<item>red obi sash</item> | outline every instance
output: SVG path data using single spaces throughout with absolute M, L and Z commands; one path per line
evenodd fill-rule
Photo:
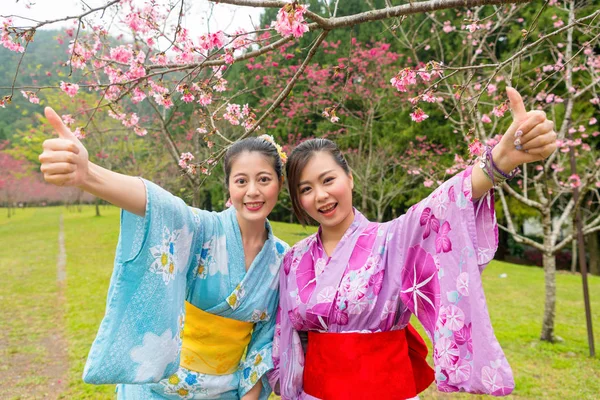
M 426 363 L 427 346 L 416 330 L 409 324 L 406 329 L 376 333 L 322 333 L 309 331 L 303 379 L 304 392 L 312 396 L 326 400 L 379 399 L 408 399 L 416 396 L 430 385 L 434 379 L 434 370 Z

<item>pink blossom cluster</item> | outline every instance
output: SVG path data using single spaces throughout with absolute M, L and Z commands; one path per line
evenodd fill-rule
M 154 30 L 161 24 L 161 22 L 165 17 L 160 14 L 159 9 L 153 1 L 147 1 L 143 8 L 134 8 L 131 0 L 126 0 L 121 3 L 128 3 L 131 8 L 131 10 L 125 17 L 123 21 L 133 32 L 140 34 L 145 34 Z
M 404 68 L 406 69 L 401 70 L 397 75 L 391 78 L 390 82 L 398 91 L 403 92 L 408 92 L 408 86 L 416 84 L 417 72 L 408 68 Z
M 225 44 L 225 35 L 223 31 L 219 31 L 215 33 L 210 33 L 199 36 L 199 47 L 205 51 L 209 51 L 215 48 L 218 49 L 222 48 Z
M 548 94 L 547 95 L 545 91 L 540 91 L 536 96 L 536 100 L 540 102 L 544 102 L 547 104 L 554 103 L 558 104 L 564 102 L 564 99 L 552 93 Z
M 2 23 L 0 27 L 0 41 L 4 47 L 12 51 L 22 53 L 24 52 L 24 46 L 16 39 L 12 40 L 10 33 L 10 29 L 13 25 L 13 20 L 10 18 L 6 18 Z
M 130 54 L 128 47 L 120 46 L 121 48 L 111 49 L 111 58 L 116 58 L 122 61 L 127 60 L 130 69 L 126 70 L 120 68 L 114 64 L 107 64 L 103 62 L 95 62 L 94 67 L 98 69 L 102 67 L 104 72 L 113 86 L 110 87 L 107 96 L 110 99 L 116 99 L 120 94 L 123 87 L 115 85 L 134 81 L 145 76 L 147 71 L 143 65 L 146 56 L 144 52 L 140 51 L 135 54 L 132 50 Z
M 485 148 L 483 144 L 478 139 L 474 139 L 469 145 L 468 147 L 469 149 L 469 153 L 473 156 L 478 156 L 482 154 Z
M 194 155 L 189 152 L 185 152 L 187 153 L 183 153 L 180 155 L 180 159 L 178 163 L 181 168 L 184 169 L 188 169 L 189 165 L 190 162 L 194 160 Z
M 173 102 L 169 93 L 169 89 L 156 83 L 152 80 L 148 81 L 151 89 L 150 94 L 154 99 L 156 103 L 163 106 L 168 109 L 173 106 Z
M 326 107 L 322 113 L 323 116 L 330 119 L 331 122 L 334 123 L 339 122 L 339 118 L 336 113 L 336 108 L 334 107 Z
M 449 33 L 455 30 L 455 26 L 454 28 L 451 24 L 451 21 L 447 20 L 448 21 L 444 21 L 443 26 L 443 28 L 442 28 L 445 33 Z
M 509 107 L 507 103 L 502 103 L 502 104 L 493 108 L 492 113 L 494 116 L 499 117 L 499 118 L 504 116 L 505 112 L 507 111 Z
M 416 108 L 410 115 L 411 119 L 415 122 L 419 123 L 430 117 L 420 108 Z
M 64 91 L 65 93 L 71 97 L 74 97 L 77 93 L 79 89 L 79 85 L 78 84 L 63 82 L 65 81 L 61 81 L 60 85 L 60 89 Z
M 122 122 L 122 124 L 126 127 L 132 127 L 138 124 L 139 120 L 139 118 L 136 113 L 133 113 L 128 116 L 126 113 L 121 113 L 119 114 L 115 113 L 111 110 L 108 111 L 109 116 L 118 120 Z
M 21 91 L 22 95 L 26 98 L 32 103 L 35 104 L 39 104 L 40 101 L 36 94 L 30 91 Z
M 556 22 L 553 23 L 554 28 L 559 28 L 564 25 L 564 21 L 561 19 L 556 15 L 556 14 L 552 16 L 552 20 Z
M 177 91 L 178 92 L 182 94 L 181 99 L 186 103 L 190 103 L 194 101 L 195 97 L 190 90 L 189 86 L 186 84 L 181 84 L 183 85 L 178 85 L 176 89 Z
M 134 104 L 140 103 L 142 101 L 147 97 L 145 92 L 137 87 L 135 87 L 132 92 L 132 94 L 131 99 Z
M 578 174 L 573 174 L 569 177 L 569 181 L 568 182 L 570 187 L 573 188 L 577 188 L 581 186 L 581 180 Z
M 147 130 L 138 126 L 135 126 L 134 129 L 135 134 L 141 137 L 146 136 L 147 134 Z
M 226 113 L 223 114 L 223 118 L 228 121 L 233 125 L 240 125 L 241 121 L 246 117 L 250 115 L 250 110 L 248 104 L 246 104 L 242 107 L 238 104 L 234 104 L 228 103 L 226 110 Z
M 75 123 L 75 119 L 69 114 L 64 114 L 66 115 L 62 115 L 62 120 L 64 124 L 68 127 Z
M 238 29 L 234 34 L 235 38 L 232 43 L 232 46 L 233 50 L 243 50 L 247 48 L 252 44 L 252 40 L 251 39 L 244 29 Z
M 80 139 L 85 139 L 86 135 L 86 134 L 85 130 L 81 127 L 77 127 L 73 133 L 76 138 L 82 140 Z
M 233 64 L 235 60 L 233 54 L 233 50 L 231 49 L 226 49 L 223 57 L 225 62 L 228 64 Z
M 477 23 L 476 23 L 471 23 L 473 24 L 466 25 L 465 27 L 471 34 L 481 28 L 480 27 Z
M 297 38 L 302 37 L 309 29 L 308 24 L 304 19 L 304 14 L 307 10 L 306 6 L 300 5 L 294 2 L 286 5 L 279 10 L 276 20 L 274 23 L 274 27 L 277 32 L 284 37 L 293 36 Z
M 133 50 L 131 45 L 121 45 L 110 49 L 110 58 L 118 63 L 127 64 L 129 63 L 133 56 Z
M 87 63 L 96 53 L 100 51 L 102 44 L 97 36 L 94 43 L 91 47 L 87 44 L 79 40 L 76 42 L 71 42 L 67 51 L 70 56 L 69 62 L 74 68 L 79 69 L 84 69 Z

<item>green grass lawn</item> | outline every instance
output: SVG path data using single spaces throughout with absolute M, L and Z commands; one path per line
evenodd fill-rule
M 101 207 L 102 217 L 95 217 L 93 207 L 85 207 L 81 213 L 57 208 L 17 210 L 16 215 L 8 219 L 4 210 L 0 210 L 0 297 L 2 308 L 0 315 L 0 369 L 6 381 L 0 387 L 0 399 L 24 399 L 44 397 L 74 399 L 92 398 L 99 399 L 111 398 L 115 387 L 86 385 L 81 380 L 81 373 L 92 341 L 104 312 L 105 300 L 118 233 L 118 210 L 112 207 Z M 580 275 L 558 274 L 557 281 L 556 334 L 565 340 L 555 345 L 538 341 L 543 310 L 544 286 L 542 269 L 492 262 L 484 275 L 484 284 L 495 331 L 514 370 L 517 387 L 512 397 L 526 399 L 597 399 L 600 392 L 600 357 L 591 360 L 587 355 L 587 342 Z M 65 286 L 57 285 L 58 223 L 61 212 L 63 216 L 67 258 Z M 291 244 L 315 230 L 285 223 L 273 223 L 274 233 Z M 590 289 L 596 334 L 596 347 L 600 347 L 600 277 L 590 277 Z M 443 395 L 431 388 L 420 397 L 424 399 L 453 397 L 474 399 L 484 397 L 463 394 Z

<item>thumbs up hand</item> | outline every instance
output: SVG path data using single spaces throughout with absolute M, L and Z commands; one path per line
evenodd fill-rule
M 43 143 L 43 152 L 39 157 L 41 164 L 41 169 L 47 182 L 60 186 L 81 186 L 85 181 L 88 175 L 88 152 L 79 140 L 64 124 L 61 119 L 51 107 L 45 107 L 45 115 L 48 121 L 58 135 L 58 138 L 47 139 Z
M 500 142 L 493 150 L 492 154 L 495 164 L 504 172 L 508 173 L 521 164 L 543 160 L 552 154 L 557 148 L 556 140 L 557 136 L 553 129 L 554 123 L 546 118 L 546 114 L 542 111 L 533 111 L 527 112 L 520 94 L 514 88 L 508 87 L 507 92 L 513 117 L 513 122 L 504 135 Z

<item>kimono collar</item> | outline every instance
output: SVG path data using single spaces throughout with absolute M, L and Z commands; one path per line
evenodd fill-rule
M 350 226 L 349 226 L 340 240 L 340 243 L 346 240 L 354 234 L 360 229 L 364 229 L 368 225 L 370 221 L 359 211 L 353 207 L 354 219 Z M 322 249 L 321 233 L 322 235 L 322 228 L 323 227 L 319 226 L 316 236 L 317 243 Z

